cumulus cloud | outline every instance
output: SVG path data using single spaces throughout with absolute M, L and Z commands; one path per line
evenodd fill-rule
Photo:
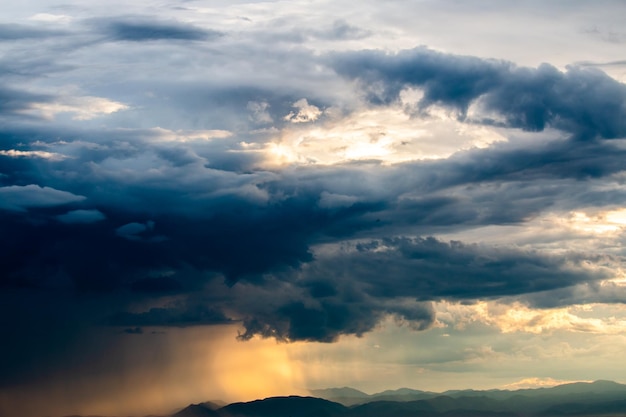
M 546 63 L 536 68 L 519 67 L 510 62 L 480 59 L 475 57 L 446 54 L 422 47 L 391 54 L 375 51 L 363 51 L 331 55 L 329 60 L 338 73 L 348 78 L 360 80 L 372 103 L 388 103 L 399 98 L 400 92 L 407 87 L 420 87 L 424 94 L 419 103 L 420 110 L 425 110 L 434 105 L 448 106 L 457 110 L 460 118 L 465 119 L 471 105 L 477 102 L 484 111 L 495 112 L 503 118 L 502 122 L 477 115 L 477 122 L 498 124 L 533 131 L 540 131 L 550 126 L 565 130 L 577 137 L 586 139 L 600 137 L 609 139 L 623 137 L 626 133 L 625 113 L 626 87 L 601 71 L 571 67 L 565 73 Z
M 336 341 L 372 332 L 381 323 L 394 323 L 411 329 L 456 332 L 454 313 L 440 309 L 442 302 L 458 305 L 459 316 L 474 318 L 494 332 L 530 335 L 561 332 L 618 335 L 624 320 L 595 322 L 570 307 L 591 302 L 622 305 L 626 296 L 619 275 L 623 256 L 624 148 L 626 87 L 596 68 L 619 68 L 621 56 L 603 57 L 604 66 L 591 63 L 565 68 L 560 54 L 555 65 L 513 62 L 440 52 L 424 47 L 387 52 L 414 45 L 416 28 L 397 21 L 399 2 L 378 13 L 353 14 L 353 5 L 336 5 L 336 15 L 299 13 L 290 2 L 195 8 L 147 9 L 138 3 L 125 15 L 108 16 L 93 9 L 64 9 L 69 15 L 28 12 L 32 23 L 0 25 L 0 142 L 0 229 L 8 238 L 0 242 L 1 317 L 11 344 L 2 345 L 5 385 L 20 375 L 37 378 L 45 369 L 65 366 L 70 346 L 81 346 L 92 326 L 138 345 L 151 336 L 143 327 L 239 326 L 242 341 L 264 336 L 284 341 Z M 452 48 L 441 28 L 439 49 L 491 56 L 478 37 Z M 501 352 L 489 342 L 455 356 L 483 362 Z M 445 18 L 460 5 L 442 2 L 415 7 Z M 482 302 L 502 304 L 494 311 L 479 311 Z M 584 226 L 611 229 L 610 235 L 582 230 Z M 87 346 L 83 351 L 101 354 L 100 347 Z M 475 14 L 474 4 L 463 9 Z
M 284 117 L 284 120 L 288 121 L 292 123 L 304 123 L 311 122 L 317 120 L 322 113 L 320 109 L 314 105 L 308 103 L 307 99 L 303 98 L 293 103 L 293 107 L 297 109 L 297 111 L 293 111 Z

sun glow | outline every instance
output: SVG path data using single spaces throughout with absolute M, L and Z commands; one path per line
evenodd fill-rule
M 270 144 L 266 146 L 267 163 L 271 165 L 292 164 L 312 164 L 327 165 L 360 160 L 378 160 L 385 164 L 391 164 L 417 160 L 445 158 L 460 150 L 486 147 L 495 142 L 506 140 L 503 136 L 494 129 L 463 124 L 450 115 L 435 111 L 431 114 L 416 116 L 411 114 L 405 107 L 400 105 L 384 109 L 362 109 L 349 114 L 342 114 L 333 108 L 325 110 L 324 117 L 314 122 L 293 124 L 282 129 Z

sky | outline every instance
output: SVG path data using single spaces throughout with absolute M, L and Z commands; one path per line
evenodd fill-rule
M 479 0 L 302 1 L 140 0 L 132 2 L 26 0 L 0 5 L 0 390 L 0 416 L 135 415 L 170 412 L 193 402 L 250 400 L 273 395 L 306 394 L 308 389 L 349 386 L 371 393 L 401 387 L 429 390 L 542 387 L 565 382 L 607 379 L 626 383 L 626 276 L 624 272 L 626 228 L 626 4 L 622 1 L 499 1 Z

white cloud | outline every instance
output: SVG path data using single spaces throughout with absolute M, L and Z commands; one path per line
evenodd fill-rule
M 580 382 L 593 382 L 588 380 L 568 380 L 556 379 L 548 377 L 531 377 L 527 378 L 524 378 L 520 380 L 513 383 L 507 384 L 502 387 L 505 389 L 514 390 L 525 389 L 546 388 L 553 387 L 559 385 Z
M 443 301 L 434 304 L 437 312 L 437 326 L 451 326 L 461 330 L 473 323 L 480 323 L 497 328 L 503 333 L 514 333 L 518 332 L 536 334 L 552 333 L 558 331 L 581 333 L 617 335 L 626 332 L 626 307 L 619 305 L 610 305 L 614 315 L 606 317 L 604 310 L 597 314 L 593 314 L 596 305 L 576 305 L 558 308 L 538 309 L 529 307 L 518 302 L 514 302 L 509 304 L 496 301 L 481 301 L 469 305 L 458 303 Z
M 227 130 L 213 129 L 208 130 L 204 129 L 192 130 L 171 130 L 158 127 L 148 129 L 149 134 L 154 134 L 159 140 L 173 142 L 181 142 L 208 141 L 214 139 L 223 139 L 231 137 L 233 133 Z M 120 130 L 133 131 L 128 129 L 122 129 Z M 141 131 L 137 132 L 141 134 Z
M 24 151 L 12 149 L 7 150 L 0 150 L 0 155 L 16 158 L 39 158 L 46 159 L 52 161 L 57 161 L 69 158 L 65 155 L 61 154 L 52 152 L 42 151 Z
M 318 119 L 322 113 L 320 109 L 314 105 L 308 103 L 308 101 L 304 98 L 293 103 L 293 107 L 297 109 L 297 112 L 291 112 L 283 118 L 283 119 L 292 123 L 305 123 L 314 121 Z
M 28 19 L 31 20 L 40 22 L 53 23 L 60 23 L 65 24 L 69 23 L 74 19 L 70 16 L 61 14 L 41 13 L 37 13 Z
M 35 114 L 50 120 L 54 119 L 57 115 L 65 113 L 73 114 L 72 120 L 90 120 L 105 115 L 128 109 L 130 107 L 125 104 L 104 98 L 92 96 L 63 96 L 52 102 L 40 102 L 32 104 L 28 110 L 24 110 L 23 113 L 30 114 Z

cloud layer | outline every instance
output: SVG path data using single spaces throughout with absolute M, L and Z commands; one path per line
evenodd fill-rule
M 43 8 L 25 14 L 16 7 L 0 25 L 0 231 L 0 312 L 7 342 L 0 348 L 1 386 L 37 380 L 37 367 L 51 379 L 74 353 L 79 367 L 99 348 L 84 341 L 95 331 L 142 340 L 172 329 L 238 325 L 240 341 L 266 337 L 288 342 L 334 342 L 369 334 L 389 322 L 420 332 L 469 322 L 468 317 L 504 332 L 503 322 L 515 320 L 505 313 L 477 314 L 483 303 L 545 313 L 546 329 L 573 329 L 554 325 L 562 317 L 592 333 L 602 325 L 552 311 L 592 303 L 620 306 L 626 302 L 622 271 L 625 191 L 626 87 L 616 75 L 624 61 L 608 38 L 624 43 L 601 9 L 591 14 L 594 19 L 606 18 L 608 26 L 592 31 L 570 15 L 572 37 L 598 46 L 598 62 L 567 49 L 568 62 L 536 63 L 521 52 L 517 60 L 481 50 L 483 32 L 473 32 L 473 44 L 457 44 L 440 32 L 441 45 L 414 47 L 430 35 L 404 23 L 396 21 L 402 2 L 392 2 L 384 11 L 368 1 L 362 17 L 341 2 L 322 14 L 303 13 L 302 5 L 246 2 L 225 6 L 210 8 L 185 2 L 162 10 L 139 4 L 123 9 L 110 6 Z M 445 15 L 461 26 L 470 24 L 449 11 L 458 4 L 425 2 L 415 7 L 436 19 Z M 531 17 L 547 35 L 546 23 L 535 17 L 533 2 L 524 2 L 512 27 L 527 27 Z M 505 331 L 535 333 L 531 318 Z M 568 8 L 559 2 L 544 8 L 545 17 Z M 446 305 L 468 306 L 456 315 L 440 307 Z M 463 13 L 477 14 L 472 1 Z M 622 6 L 607 2 L 619 15 Z

